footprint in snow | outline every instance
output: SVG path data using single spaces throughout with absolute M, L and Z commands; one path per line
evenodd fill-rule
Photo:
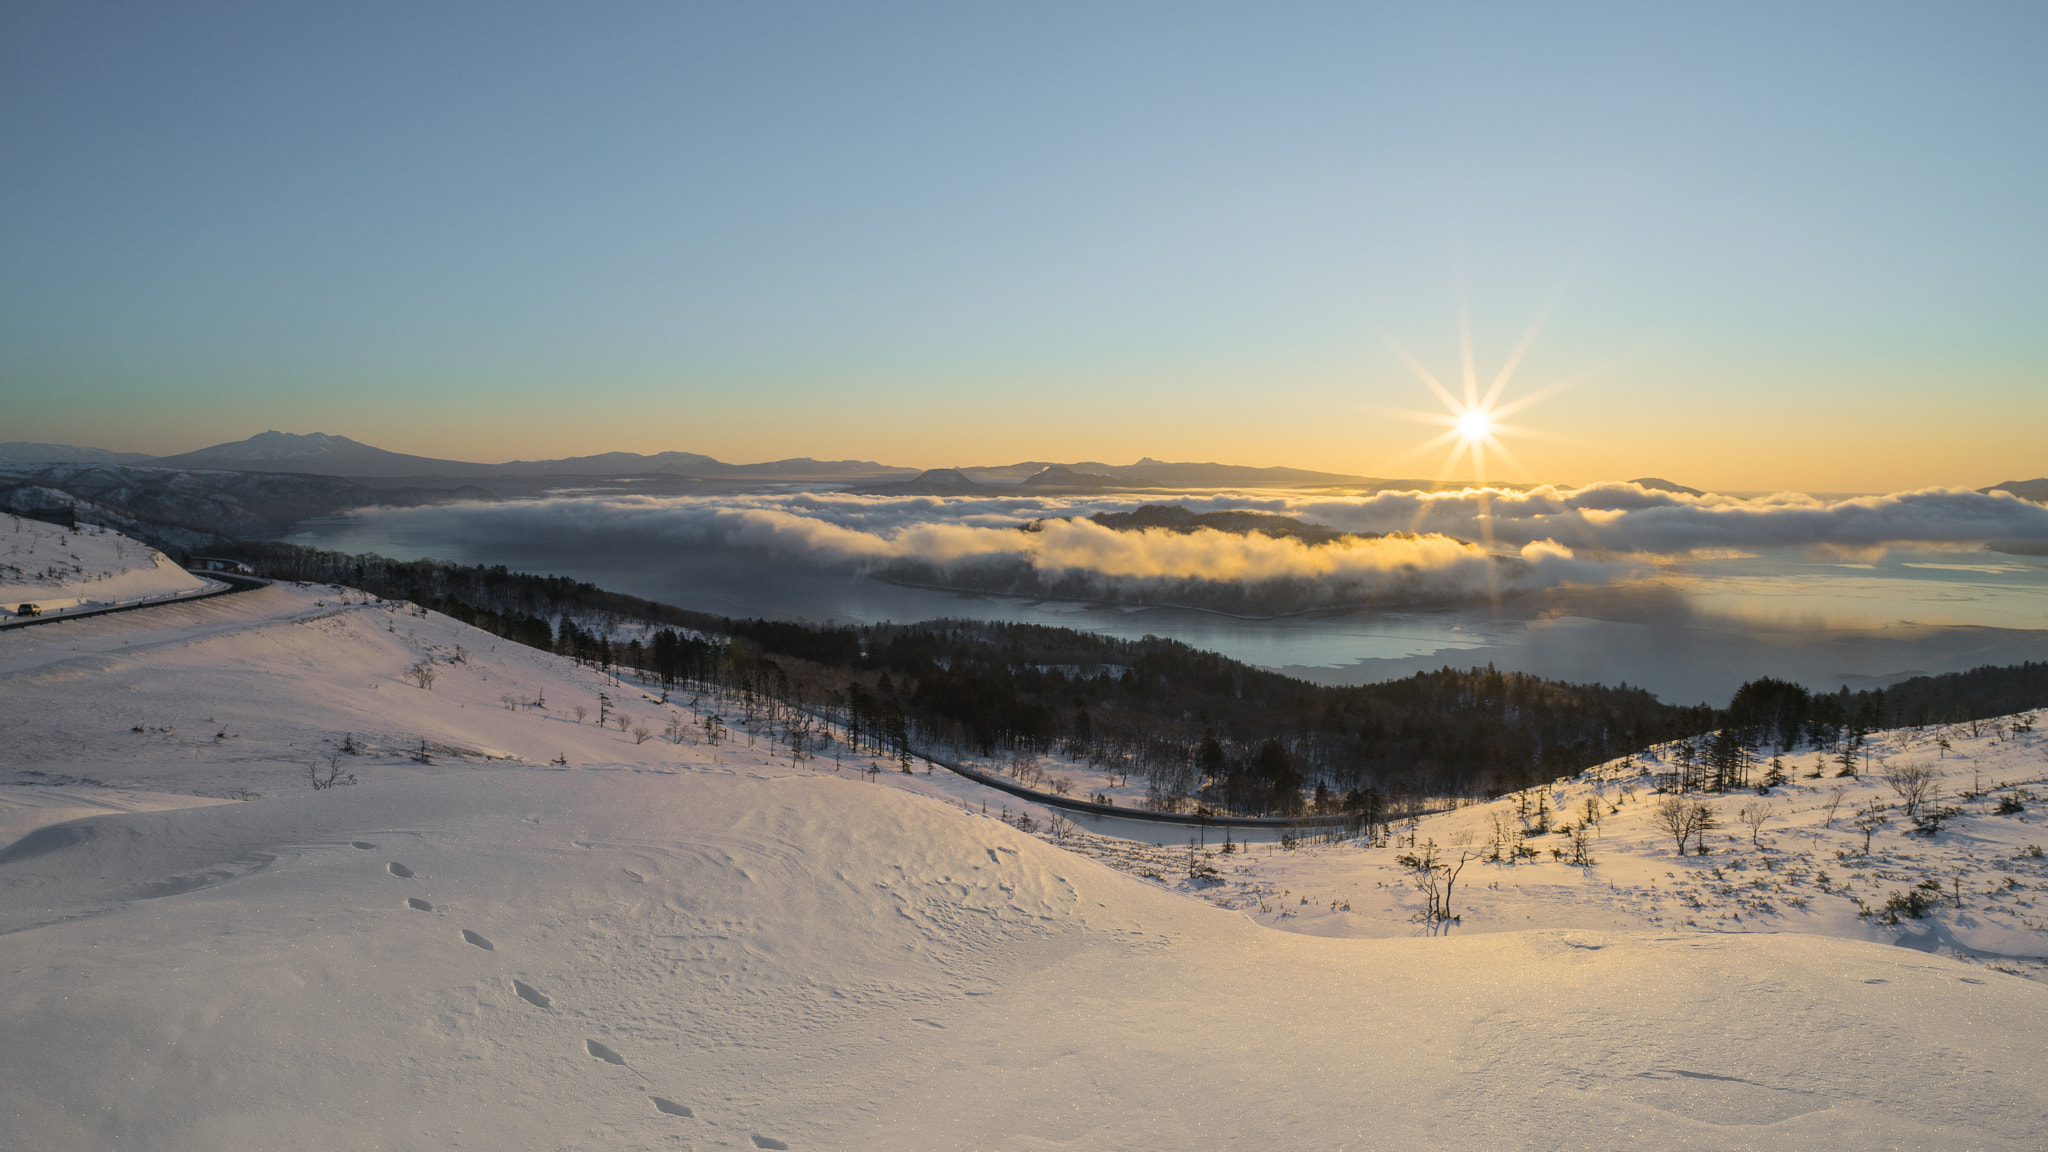
M 751 1139 L 757 1149 L 769 1149 L 787 1151 L 789 1147 L 787 1143 L 774 1138 L 758 1134 L 753 1134 Z
M 409 879 L 415 876 L 414 871 L 400 862 L 387 862 L 387 869 L 392 876 Z
M 512 983 L 516 993 L 520 998 L 540 1008 L 547 1009 L 551 1007 L 551 998 L 523 981 L 515 979 Z
M 692 1117 L 694 1114 L 691 1108 L 663 1097 L 655 1096 L 649 1098 L 659 1112 L 669 1115 L 684 1117 Z
M 433 911 L 433 907 L 429 901 L 420 898 L 414 897 L 407 899 L 407 904 L 411 909 L 425 912 L 429 912 Z
M 486 950 L 494 950 L 493 944 L 486 938 L 470 930 L 464 929 L 460 932 L 464 940 L 470 944 Z
M 373 850 L 379 846 L 374 843 L 363 841 L 351 841 L 351 847 L 361 850 Z
M 607 1046 L 593 1039 L 586 1039 L 586 1049 L 590 1055 L 614 1065 L 625 1066 L 626 1062 L 620 1054 Z

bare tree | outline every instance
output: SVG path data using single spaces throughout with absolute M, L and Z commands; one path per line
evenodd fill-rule
M 1686 851 L 1686 845 L 1694 831 L 1695 812 L 1693 802 L 1681 796 L 1668 796 L 1656 802 L 1651 812 L 1652 827 L 1674 837 L 1677 854 L 1683 856 Z
M 1456 881 L 1473 854 L 1469 846 L 1469 833 L 1461 833 L 1460 854 L 1454 865 L 1441 857 L 1433 840 L 1428 841 L 1416 856 L 1408 857 L 1415 865 L 1415 886 L 1425 897 L 1427 908 L 1420 918 L 1429 923 L 1455 922 L 1461 918 L 1453 911 L 1453 894 Z
M 1044 779 L 1044 771 L 1039 757 L 1021 749 L 1010 755 L 1008 769 L 1010 774 L 1020 783 L 1027 787 L 1037 787 Z
M 1823 826 L 1831 827 L 1839 806 L 1843 801 L 1848 790 L 1846 786 L 1836 785 L 1830 791 L 1825 809 L 1826 815 Z
M 1709 803 L 1678 796 L 1667 796 L 1656 804 L 1651 813 L 1652 826 L 1674 837 L 1678 855 L 1685 855 L 1687 840 L 1696 840 L 1700 854 L 1706 854 L 1704 834 L 1719 826 L 1718 811 Z
M 652 731 L 644 725 L 637 725 L 630 731 L 636 745 L 642 745 L 653 735 Z
M 1495 807 L 1490 816 L 1489 859 L 1497 861 L 1505 857 L 1513 861 L 1513 846 L 1521 839 L 1521 829 L 1517 818 L 1506 807 Z
M 1901 764 L 1887 768 L 1880 777 L 1900 798 L 1905 816 L 1911 820 L 1923 807 L 1939 797 L 1939 774 L 1932 766 L 1924 764 Z
M 1738 819 L 1750 828 L 1753 847 L 1760 847 L 1759 837 L 1761 828 L 1764 823 L 1777 814 L 1776 806 L 1766 801 L 1751 801 L 1743 806 L 1737 812 Z
M 619 731 L 623 733 L 627 731 L 632 722 L 632 717 L 622 712 L 613 717 L 613 721 L 617 726 Z
M 428 660 L 422 660 L 408 668 L 406 675 L 411 680 L 420 688 L 424 690 L 430 690 L 438 674 L 432 662 Z
M 572 708 L 576 721 L 580 724 L 589 716 L 589 709 L 585 705 L 578 704 Z
M 1875 804 L 1859 811 L 1853 823 L 1854 827 L 1865 835 L 1864 855 L 1868 855 L 1874 833 L 1889 822 L 1885 805 Z

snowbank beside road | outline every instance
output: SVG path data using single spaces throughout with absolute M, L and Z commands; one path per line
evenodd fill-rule
M 186 572 L 153 548 L 107 529 L 84 525 L 72 529 L 11 515 L 0 517 L 0 618 L 11 617 L 22 604 L 33 604 L 43 612 L 171 597 L 212 587 L 212 582 Z

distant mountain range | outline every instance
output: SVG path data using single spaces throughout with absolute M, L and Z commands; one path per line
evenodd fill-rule
M 221 444 L 185 453 L 151 459 L 149 465 L 179 469 L 209 469 L 271 473 L 294 473 L 348 477 L 388 477 L 440 474 L 445 475 L 466 474 L 483 466 L 391 452 L 360 443 L 346 437 L 316 433 L 302 435 L 268 431 L 241 441 Z
M 422 487 L 440 488 L 495 481 L 504 486 L 497 494 L 509 497 L 557 487 L 551 479 L 648 477 L 678 492 L 699 481 L 816 483 L 851 486 L 852 491 L 893 494 L 961 495 L 1017 489 L 1068 493 L 1182 489 L 1447 487 L 1426 480 L 1378 478 L 1292 468 L 1163 461 L 1147 457 L 1129 465 L 1028 461 L 1005 465 L 922 470 L 867 461 L 800 458 L 736 465 L 700 453 L 669 451 L 652 454 L 620 452 L 545 460 L 518 460 L 494 464 L 426 457 L 388 451 L 338 435 L 268 431 L 240 440 L 164 457 L 86 447 L 30 442 L 0 442 L 0 465 L 92 464 L 255 473 L 288 473 L 371 481 L 418 480 Z M 2048 502 L 2048 478 L 2007 482 L 1980 491 L 2007 491 L 2026 499 Z M 1648 489 L 1700 496 L 1699 490 L 1653 476 L 1633 481 Z
M 896 495 L 936 495 L 945 496 L 995 493 L 1011 486 L 979 483 L 967 477 L 961 469 L 929 469 L 906 480 L 890 480 L 851 486 L 844 491 L 860 494 Z
M 851 482 L 870 487 L 908 494 L 911 488 L 946 489 L 932 494 L 961 494 L 1028 483 L 1039 489 L 1110 490 L 1137 488 L 1293 487 L 1375 484 L 1374 478 L 1290 468 L 1257 468 L 1213 463 L 1177 463 L 1145 458 L 1129 466 L 1087 461 L 1071 465 L 1034 461 L 1001 466 L 923 471 L 868 461 L 797 458 L 750 464 L 730 464 L 702 454 L 672 451 L 649 455 L 621 452 L 538 461 L 521 460 L 492 464 L 427 457 L 387 451 L 340 435 L 267 431 L 242 440 L 163 457 L 72 446 L 22 442 L 0 443 L 0 463 L 27 464 L 68 463 L 128 464 L 178 469 L 303 474 L 363 479 L 436 478 L 488 480 L 493 478 L 663 476 L 716 480 Z
M 139 463 L 153 459 L 149 454 L 119 452 L 101 449 L 34 442 L 0 442 L 0 464 L 86 463 L 117 464 Z
M 1629 481 L 1644 489 L 1655 491 L 1662 491 L 1698 497 L 1705 495 L 1703 491 L 1674 483 L 1668 480 L 1654 477 L 1645 477 Z
M 2024 481 L 2007 481 L 1977 491 L 1988 493 L 1996 491 L 2003 491 L 2024 499 L 2037 502 L 2048 503 L 2048 477 Z
M 241 440 L 168 457 L 144 458 L 151 465 L 177 468 L 300 473 L 358 478 L 583 476 L 592 477 L 663 474 L 711 479 L 756 478 L 841 480 L 872 477 L 914 475 L 917 469 L 891 467 L 868 461 L 820 461 L 802 458 L 747 465 L 728 464 L 701 454 L 671 451 L 650 455 L 622 452 L 558 459 L 490 464 L 425 457 L 392 452 L 336 435 L 266 432 Z
M 870 494 L 919 495 L 961 495 L 1019 489 L 1048 492 L 1097 492 L 1163 489 L 1355 487 L 1384 485 L 1389 481 L 1368 477 L 1289 468 L 1260 468 L 1212 463 L 1173 463 L 1144 458 L 1131 466 L 1089 462 L 1070 465 L 1029 462 L 1006 466 L 932 469 L 905 480 L 870 482 L 847 490 Z M 1402 481 L 1426 486 L 1428 482 Z
M 471 485 L 432 487 L 404 485 L 373 487 L 346 477 L 295 473 L 288 474 L 79 462 L 0 463 L 0 510 L 48 519 L 52 513 L 114 528 L 165 549 L 183 551 L 212 547 L 227 541 L 274 537 L 304 519 L 367 506 L 411 506 L 494 499 L 494 492 Z

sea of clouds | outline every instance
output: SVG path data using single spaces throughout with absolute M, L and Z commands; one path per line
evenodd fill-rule
M 1938 488 L 1826 502 L 1800 493 L 1751 498 L 1680 494 L 1607 481 L 1577 488 L 1477 489 L 1444 492 L 1390 491 L 1360 496 L 1281 492 L 1058 496 L 1019 494 L 950 497 L 791 492 L 686 497 L 584 496 L 389 511 L 414 530 L 452 538 L 542 539 L 596 549 L 723 550 L 919 583 L 1032 596 L 1171 603 L 1258 614 L 1342 605 L 1440 602 L 1575 583 L 1597 584 L 1636 572 L 1659 557 L 1798 546 L 1865 549 L 1892 544 L 1966 545 L 1993 539 L 2048 541 L 2048 508 L 2003 494 Z M 1396 534 L 1310 545 L 1291 538 L 1218 532 L 1118 531 L 1089 522 L 1087 515 L 1162 502 L 1198 510 L 1250 509 L 1285 515 L 1351 532 Z

